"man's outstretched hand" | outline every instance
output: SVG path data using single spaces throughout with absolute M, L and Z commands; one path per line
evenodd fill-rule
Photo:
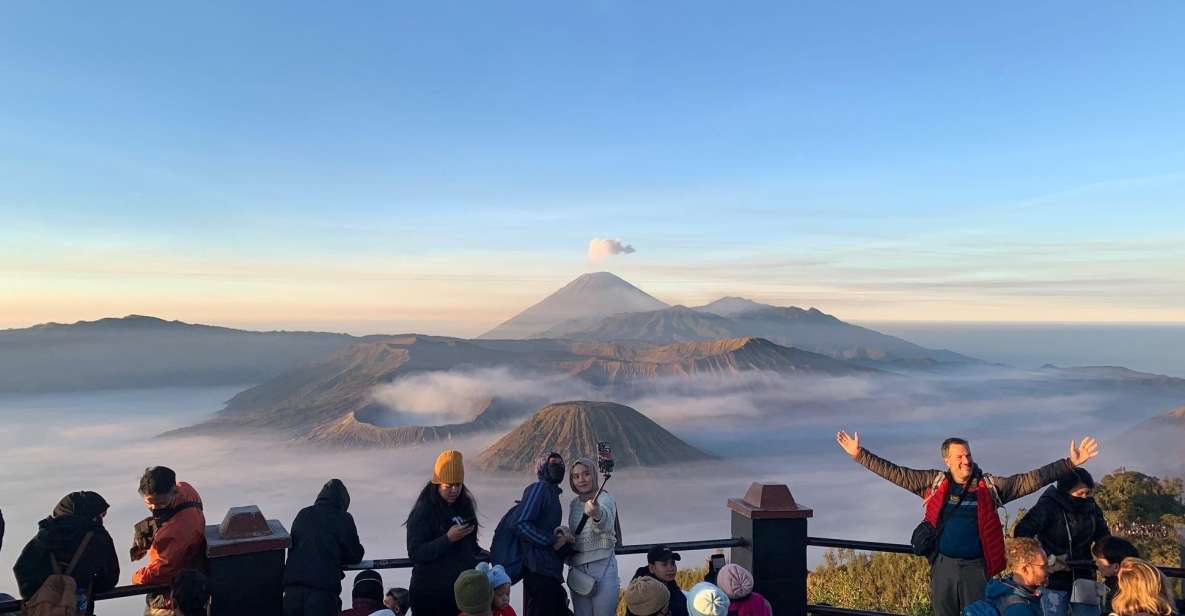
M 1089 460 L 1097 455 L 1099 450 L 1098 443 L 1093 437 L 1085 437 L 1076 445 L 1072 440 L 1070 444 L 1070 454 L 1069 458 L 1072 465 L 1076 466 L 1080 466 L 1084 464 Z
M 836 440 L 839 446 L 850 456 L 854 459 L 858 458 L 861 448 L 859 436 L 858 432 L 854 432 L 851 436 L 844 431 L 839 431 L 836 436 Z

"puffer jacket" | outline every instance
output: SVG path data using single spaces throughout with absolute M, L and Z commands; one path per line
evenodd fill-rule
M 1102 511 L 1093 498 L 1077 499 L 1050 486 L 1041 496 L 1037 503 L 1019 521 L 1014 531 L 1016 537 L 1036 537 L 1046 552 L 1051 555 L 1068 556 L 1070 561 L 1092 561 L 1091 547 L 1098 539 L 1111 535 Z M 1071 591 L 1075 579 L 1094 579 L 1095 571 L 1089 568 L 1054 572 L 1050 576 L 1045 588 L 1060 591 Z
M 344 577 L 343 565 L 357 563 L 362 560 L 364 549 L 360 542 L 354 519 L 348 512 L 350 497 L 345 485 L 339 479 L 331 479 L 322 488 L 313 505 L 300 510 L 292 525 L 290 547 L 284 574 L 284 586 L 297 586 L 337 593 L 341 593 L 341 581 Z
M 74 492 L 62 499 L 51 516 L 40 521 L 38 533 L 23 549 L 13 568 L 21 598 L 29 599 L 53 572 L 51 554 L 63 573 L 88 532 L 92 535 L 87 547 L 81 554 L 72 575 L 80 591 L 105 592 L 115 587 L 120 573 L 119 561 L 111 536 L 102 524 L 100 514 L 107 509 L 105 502 L 94 492 Z

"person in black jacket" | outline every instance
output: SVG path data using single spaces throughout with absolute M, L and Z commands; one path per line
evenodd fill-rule
M 450 450 L 441 453 L 437 458 L 432 479 L 421 491 L 405 523 L 408 554 L 414 565 L 409 586 L 409 596 L 412 613 L 418 616 L 456 616 L 459 612 L 455 600 L 454 583 L 463 571 L 474 569 L 479 559 L 485 559 L 487 554 L 479 545 L 477 539 L 478 522 L 475 499 L 464 483 L 463 455 L 459 452 Z
M 670 596 L 668 611 L 669 616 L 689 616 L 686 596 L 676 582 L 678 567 L 677 563 L 681 560 L 681 556 L 665 545 L 654 545 L 647 552 L 647 565 L 639 568 L 632 579 L 647 577 L 656 579 L 668 589 Z
M 1046 552 L 1062 560 L 1089 561 L 1093 559 L 1091 549 L 1095 542 L 1110 535 L 1103 513 L 1092 497 L 1095 482 L 1089 472 L 1080 467 L 1076 467 L 1044 492 L 1036 504 L 1019 521 L 1013 532 L 1015 537 L 1034 537 L 1039 541 Z M 1089 568 L 1065 569 L 1051 574 L 1041 595 L 1042 610 L 1045 616 L 1098 616 L 1101 612 L 1097 590 L 1078 596 L 1084 601 L 1072 601 L 1075 580 L 1095 580 L 1095 571 Z
M 348 512 L 350 497 L 345 485 L 338 479 L 331 479 L 322 488 L 313 505 L 301 510 L 292 524 L 291 541 L 284 576 L 284 594 L 283 607 L 285 616 L 336 616 L 341 610 L 341 581 L 344 577 L 342 566 L 361 562 L 364 553 L 353 517 Z
M 26 544 L 13 569 L 22 599 L 30 599 L 53 572 L 51 554 L 63 573 L 89 532 L 90 538 L 71 575 L 76 582 L 79 594 L 79 613 L 86 613 L 90 595 L 115 588 L 121 570 L 112 539 L 101 522 L 110 506 L 98 493 L 86 491 L 68 493 L 57 505 L 50 516 L 40 521 L 38 534 Z

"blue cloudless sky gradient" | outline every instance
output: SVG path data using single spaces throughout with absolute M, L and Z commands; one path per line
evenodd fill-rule
M 252 277 L 298 276 L 309 261 L 338 270 L 537 281 L 489 296 L 489 313 L 457 317 L 477 330 L 588 268 L 582 251 L 591 237 L 623 237 L 639 249 L 609 265 L 673 301 L 707 299 L 714 291 L 744 293 L 782 303 L 819 302 L 865 318 L 1006 319 L 1185 320 L 1185 287 L 1179 238 L 1185 222 L 1185 6 L 1179 3 L 1105 4 L 794 3 L 544 2 L 414 4 L 275 2 L 189 4 L 7 3 L 0 12 L 0 204 L 3 269 L 21 305 L 0 315 L 0 324 L 16 325 L 70 314 L 80 261 L 105 266 L 90 274 L 112 282 L 100 305 L 121 308 L 114 296 L 144 297 L 168 287 L 180 316 L 229 318 L 184 302 L 203 285 L 248 285 Z M 335 273 L 310 271 L 307 288 L 289 280 L 284 296 L 297 303 Z M 427 289 L 407 286 L 403 299 L 423 304 Z M 1052 280 L 1077 282 L 1069 295 L 1040 283 Z M 163 265 L 151 277 L 127 271 L 146 262 Z M 252 312 L 263 322 L 300 309 L 265 310 Z

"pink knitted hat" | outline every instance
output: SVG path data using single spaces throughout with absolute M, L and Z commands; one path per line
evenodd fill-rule
M 727 564 L 719 571 L 717 582 L 719 586 L 731 600 L 741 599 L 751 594 L 754 586 L 754 580 L 751 574 L 744 568 L 736 564 Z

